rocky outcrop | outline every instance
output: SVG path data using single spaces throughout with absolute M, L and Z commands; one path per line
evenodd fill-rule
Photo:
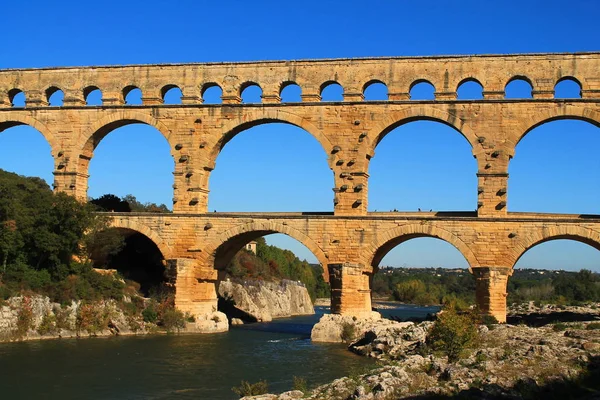
M 67 305 L 52 303 L 48 297 L 37 296 L 21 296 L 10 298 L 0 306 L 0 342 L 4 341 L 106 336 L 117 335 L 133 335 L 165 332 L 165 327 L 158 327 L 155 323 L 145 322 L 143 318 L 139 313 L 127 312 L 126 303 L 120 305 L 113 300 L 105 300 L 90 302 L 73 301 Z M 199 333 L 209 333 L 224 332 L 229 329 L 229 323 L 226 315 L 220 312 L 214 312 L 210 314 L 196 317 L 193 322 L 188 322 L 174 329 L 178 332 Z
M 450 363 L 446 357 L 436 353 L 428 354 L 422 346 L 432 323 L 395 325 L 382 320 L 349 347 L 355 351 L 362 350 L 362 354 L 381 358 L 386 365 L 374 369 L 362 375 L 341 378 L 303 395 L 306 399 L 367 400 L 382 400 L 412 398 L 467 398 L 472 399 L 563 398 L 560 393 L 569 393 L 569 398 L 593 398 L 589 387 L 577 384 L 579 376 L 585 376 L 585 371 L 598 371 L 600 361 L 600 324 L 587 322 L 555 324 L 537 328 L 524 326 L 504 325 L 480 326 L 478 340 L 458 362 Z M 260 399 L 281 400 L 285 397 L 275 395 L 265 395 Z
M 240 282 L 235 282 L 228 279 L 219 283 L 219 296 L 227 303 L 235 308 L 232 312 L 224 311 L 231 317 L 239 318 L 248 322 L 259 321 L 265 322 L 270 321 L 274 318 L 288 317 L 298 315 L 307 315 L 314 314 L 314 309 L 306 287 L 300 283 L 283 279 L 280 283 L 247 280 Z M 240 313 L 234 314 L 235 309 Z
M 48 297 L 36 295 L 37 296 L 19 296 L 8 299 L 0 308 L 0 341 L 79 337 L 86 336 L 98 336 L 144 334 L 148 332 L 148 328 L 140 316 L 136 317 L 125 314 L 121 308 L 113 300 L 101 301 L 85 304 L 80 301 L 75 301 L 67 305 L 52 303 Z

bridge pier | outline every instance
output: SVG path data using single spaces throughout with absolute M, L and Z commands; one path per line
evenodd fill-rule
M 370 274 L 367 274 L 361 264 L 353 263 L 335 263 L 327 265 L 329 274 L 331 293 L 331 313 L 335 314 L 350 315 L 360 317 L 366 317 L 370 315 L 372 309 L 371 305 Z
M 479 308 L 483 314 L 492 316 L 502 323 L 506 323 L 506 308 L 507 286 L 508 277 L 513 273 L 512 268 L 508 267 L 473 267 L 472 271 L 476 280 L 476 301 Z
M 198 269 L 197 266 L 199 261 L 195 259 L 181 258 L 167 260 L 167 266 L 169 273 L 175 275 L 175 307 L 183 312 L 188 312 L 197 317 L 210 314 L 217 311 L 217 302 L 218 304 L 217 292 L 218 272 L 213 269 Z

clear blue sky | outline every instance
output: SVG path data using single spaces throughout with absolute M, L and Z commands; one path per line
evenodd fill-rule
M 2 6 L 4 39 L 0 43 L 0 68 L 121 64 L 413 55 L 600 51 L 598 24 L 600 4 L 597 0 L 547 1 L 324 1 L 113 1 L 95 2 L 73 1 L 51 2 L 35 0 L 25 3 L 12 1 Z M 219 157 L 210 182 L 209 208 L 221 211 L 332 211 L 333 176 L 326 163 L 326 154 L 315 139 L 299 128 L 274 124 L 246 130 L 228 143 Z M 476 207 L 476 166 L 469 144 L 453 129 L 432 122 L 415 122 L 394 130 L 380 143 L 370 166 L 369 210 L 399 209 L 472 210 Z M 559 121 L 534 129 L 519 145 L 510 166 L 509 211 L 600 213 L 600 157 L 595 153 L 600 146 L 600 129 L 584 122 Z M 90 197 L 112 192 L 118 195 L 134 194 L 139 200 L 170 204 L 173 163 L 165 139 L 151 127 L 130 125 L 112 132 L 99 145 L 90 166 Z M 0 134 L 0 168 L 52 180 L 52 163 L 49 147 L 34 129 L 17 126 Z M 600 270 L 600 252 L 579 243 L 557 241 L 538 246 L 523 256 L 518 266 Z M 466 262 L 452 246 L 435 239 L 414 239 L 396 248 L 384 259 L 382 265 L 435 266 L 466 266 Z M 314 256 L 296 242 L 280 235 L 267 238 L 273 243 L 291 248 L 301 257 L 314 261 Z M 280 184 L 292 175 L 298 184 L 286 188 Z M 297 150 L 292 155 L 278 151 L 284 144 Z M 463 95 L 476 96 L 474 88 Z

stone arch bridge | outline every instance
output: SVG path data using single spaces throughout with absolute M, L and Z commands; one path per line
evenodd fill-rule
M 505 321 L 506 284 L 516 260 L 529 248 L 547 240 L 570 238 L 600 248 L 600 216 L 508 212 L 508 166 L 517 144 L 530 130 L 546 122 L 564 118 L 579 119 L 600 126 L 600 53 L 542 54 L 420 57 L 115 66 L 0 70 L 0 132 L 15 125 L 29 125 L 41 132 L 51 146 L 54 163 L 54 188 L 85 200 L 87 192 L 88 166 L 98 143 L 115 128 L 134 123 L 149 124 L 161 132 L 169 143 L 174 161 L 173 214 L 113 214 L 113 226 L 144 234 L 156 243 L 169 265 L 176 287 L 176 303 L 183 310 L 202 315 L 216 307 L 216 288 L 220 270 L 243 245 L 256 237 L 275 232 L 287 234 L 307 246 L 325 267 L 332 287 L 332 311 L 358 315 L 370 311 L 370 279 L 384 255 L 399 243 L 417 237 L 436 237 L 451 243 L 464 255 L 477 281 L 477 302 L 484 311 Z M 334 176 L 333 213 L 207 213 L 209 178 L 221 149 L 238 133 L 255 125 L 279 121 L 303 128 L 321 143 Z M 416 120 L 437 121 L 452 127 L 469 142 L 478 165 L 477 209 L 460 212 L 381 213 L 367 212 L 368 168 L 378 143 L 395 127 Z M 505 87 L 516 78 L 531 85 L 531 99 L 505 99 Z M 482 85 L 482 99 L 464 101 L 456 96 L 459 87 L 470 80 Z M 425 101 L 410 100 L 411 87 L 425 81 L 435 87 L 435 99 Z M 554 86 L 567 79 L 580 87 L 573 99 L 555 99 Z M 364 101 L 364 91 L 373 83 L 385 84 L 389 95 L 386 101 Z M 321 92 L 333 83 L 343 86 L 343 100 L 332 102 L 321 101 Z M 242 91 L 256 85 L 263 91 L 260 104 L 241 103 Z M 281 92 L 290 85 L 298 85 L 302 93 L 300 102 L 282 103 Z M 216 86 L 222 90 L 222 104 L 203 104 L 205 91 Z M 182 90 L 181 104 L 164 104 L 165 93 L 174 87 Z M 127 105 L 125 99 L 132 89 L 142 90 L 142 105 Z M 102 94 L 102 105 L 86 105 L 87 96 L 98 89 Z M 50 98 L 59 90 L 64 95 L 61 106 L 49 105 Z M 25 107 L 14 107 L 13 101 L 21 93 L 25 98 Z M 281 152 L 295 151 L 284 147 Z

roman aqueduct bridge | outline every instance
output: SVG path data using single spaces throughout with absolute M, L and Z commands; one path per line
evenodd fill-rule
M 417 237 L 436 237 L 451 243 L 464 255 L 477 281 L 477 298 L 480 308 L 504 321 L 505 317 L 507 280 L 517 259 L 530 248 L 545 241 L 566 238 L 581 241 L 600 249 L 600 216 L 508 212 L 508 166 L 518 142 L 532 129 L 548 121 L 569 118 L 600 125 L 600 53 L 583 53 L 315 60 L 226 63 L 145 65 L 0 70 L 0 131 L 16 125 L 28 125 L 40 131 L 51 146 L 54 163 L 54 189 L 86 199 L 89 163 L 99 142 L 114 129 L 131 123 L 149 124 L 161 132 L 169 143 L 175 164 L 172 214 L 113 214 L 113 225 L 146 235 L 159 247 L 175 279 L 177 307 L 199 315 L 216 307 L 216 286 L 221 268 L 249 241 L 269 233 L 283 233 L 295 238 L 311 250 L 328 273 L 332 289 L 332 311 L 358 315 L 371 310 L 370 279 L 384 255 L 399 243 Z M 208 213 L 209 178 L 221 149 L 239 132 L 254 126 L 278 121 L 298 126 L 315 137 L 327 153 L 335 184 L 332 194 L 334 213 Z M 460 212 L 367 212 L 368 168 L 376 146 L 393 128 L 415 120 L 437 121 L 452 127 L 469 142 L 478 166 L 477 209 Z M 505 86 L 517 78 L 531 84 L 531 99 L 505 99 Z M 482 100 L 459 100 L 456 93 L 460 85 L 472 80 L 484 87 Z M 554 99 L 555 84 L 568 79 L 580 85 L 579 98 Z M 410 100 L 411 87 L 421 82 L 430 82 L 435 88 L 434 100 Z M 387 85 L 388 101 L 364 101 L 364 90 L 374 82 Z M 321 102 L 321 91 L 333 82 L 343 86 L 343 101 Z M 251 85 L 262 89 L 261 104 L 242 104 L 241 92 Z M 301 102 L 282 103 L 281 91 L 289 85 L 301 87 Z M 222 91 L 222 104 L 203 104 L 205 90 L 218 86 Z M 182 91 L 181 105 L 164 104 L 165 92 L 176 87 Z M 132 89 L 142 90 L 142 105 L 126 105 L 125 98 Z M 96 89 L 102 92 L 102 105 L 88 106 L 85 98 Z M 61 106 L 51 106 L 48 99 L 59 90 L 65 95 Z M 25 107 L 15 107 L 12 100 L 22 93 L 25 97 Z M 292 191 L 293 180 L 285 185 Z

